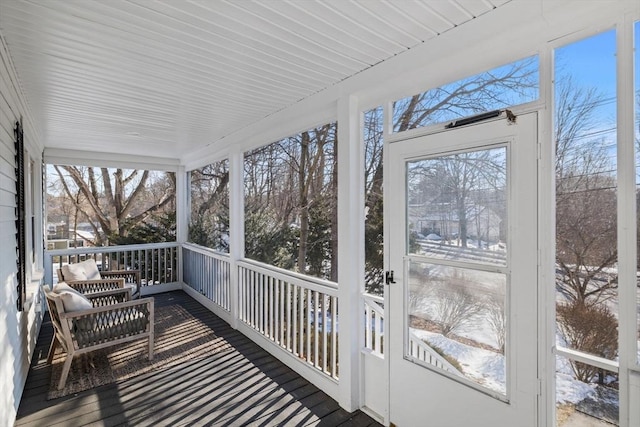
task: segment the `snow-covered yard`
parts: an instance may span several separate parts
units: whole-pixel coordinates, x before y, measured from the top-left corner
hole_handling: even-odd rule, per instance
[[[441,350],[448,356],[458,361],[465,377],[491,390],[504,394],[506,390],[505,359],[503,355],[495,352],[463,344],[437,333],[411,328],[413,333],[431,346],[435,346]]]
[[[411,328],[413,333],[431,346],[437,347],[450,357],[457,360],[465,377],[490,390],[504,394],[506,390],[506,367],[505,358],[502,354],[492,351],[461,343],[437,333]],[[575,379],[567,359],[558,356],[556,375],[556,404],[574,406],[609,421],[614,423],[618,405],[618,392],[614,389],[600,386],[596,384],[587,384]]]
[[[496,331],[492,330],[487,309],[473,312],[471,321],[466,322],[445,337],[438,326],[443,307],[455,303],[455,288],[463,288],[474,297],[468,303],[473,304],[475,300],[480,303],[490,297],[499,302],[505,293],[508,286],[500,275],[439,265],[435,263],[413,262],[410,267],[409,288],[409,303],[410,315],[425,321],[411,322],[412,332],[431,346],[436,347],[460,365],[465,377],[492,391],[504,393],[506,388],[505,359],[497,350],[493,351],[485,346],[497,348]],[[568,360],[558,355],[555,378],[556,402],[558,406],[575,408],[607,421],[617,423],[619,396],[615,385],[607,386],[586,383],[577,380]],[[462,249],[433,240],[429,241],[419,240],[422,253],[434,257],[480,261],[487,264],[502,263],[499,247],[482,250],[478,247]],[[614,292],[612,297],[603,302],[616,317],[618,313],[617,296]],[[557,334],[558,345],[571,347]],[[640,331],[640,287],[638,293],[638,314]],[[558,302],[564,302],[566,297],[558,292]],[[616,379],[612,376],[605,381],[615,383]],[[640,360],[640,339],[638,345],[638,360]],[[615,270],[605,272],[613,275],[617,274]]]

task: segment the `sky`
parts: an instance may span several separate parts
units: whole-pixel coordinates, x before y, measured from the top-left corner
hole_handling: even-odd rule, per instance
[[[607,97],[616,95],[616,37],[615,30],[611,30],[568,45],[556,50],[557,72],[570,72],[576,82],[587,86],[598,87]]]
[[[570,75],[574,84],[583,88],[596,89],[602,100],[594,111],[595,122],[593,129],[587,129],[583,142],[598,141],[606,148],[613,170],[617,162],[616,119],[617,114],[616,107],[616,33],[615,28],[559,48],[555,50],[556,81],[561,81],[562,76]]]

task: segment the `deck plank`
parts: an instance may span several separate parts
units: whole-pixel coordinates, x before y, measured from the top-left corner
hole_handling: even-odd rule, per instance
[[[15,426],[117,426],[126,425],[145,426],[172,425],[259,426],[296,426],[311,425],[334,426],[381,426],[359,410],[350,414],[339,407],[335,401],[263,349],[238,332],[182,291],[175,291],[154,296],[156,306],[179,304],[198,320],[197,331],[209,329],[222,340],[215,345],[226,344],[231,346],[211,356],[190,360],[177,366],[155,370],[121,382],[102,386],[76,394],[46,401],[51,375],[51,367],[46,364],[47,350],[53,334],[50,322],[44,321],[18,412]],[[185,326],[175,338],[179,342],[194,333],[194,328]]]

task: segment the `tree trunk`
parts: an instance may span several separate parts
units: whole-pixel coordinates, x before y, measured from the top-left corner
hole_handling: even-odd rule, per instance
[[[301,140],[301,150],[300,163],[298,173],[298,177],[299,197],[298,204],[300,211],[300,232],[298,256],[298,271],[305,274],[306,268],[306,259],[309,228],[309,217],[307,171],[306,172],[309,152],[309,144],[310,138],[308,132],[303,132]]]
[[[337,207],[338,203],[337,197],[338,193],[338,143],[337,130],[333,149],[334,153],[331,182],[331,218],[330,242],[331,252],[331,265],[330,280],[338,283],[338,219],[338,211]]]

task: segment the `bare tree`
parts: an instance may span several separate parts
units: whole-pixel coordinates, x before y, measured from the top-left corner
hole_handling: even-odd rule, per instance
[[[577,301],[557,305],[558,320],[558,330],[566,345],[606,359],[612,360],[617,356],[618,340],[617,319],[605,305],[591,306],[586,306]],[[588,383],[593,381],[594,377],[598,376],[598,382],[602,384],[604,380],[604,373],[600,368],[575,361],[570,361],[575,375],[578,380]]]
[[[598,126],[595,114],[597,106],[603,102],[604,98],[595,88],[584,88],[575,84],[571,78],[567,77],[560,81],[556,86],[555,139],[555,162],[556,176],[561,177],[566,169],[575,167],[565,163],[572,159],[575,151],[580,149],[585,150],[593,147],[593,143],[587,145],[583,144],[585,134],[592,132]]]
[[[189,229],[189,237],[192,242],[221,251],[228,251],[229,213],[229,172],[228,161],[224,160],[192,171],[190,176],[191,214]]]
[[[466,282],[465,276],[455,276],[447,279],[446,284],[443,283],[435,293],[434,310],[434,321],[440,326],[442,334],[447,337],[473,322],[477,316],[484,312],[485,307],[481,299],[471,293]]]
[[[558,276],[557,289],[570,300],[592,305],[601,303],[613,297],[617,288],[617,276],[611,270],[617,260],[616,233],[617,224],[615,210],[616,203],[615,186],[610,184],[603,189],[601,183],[600,188],[587,186],[579,190],[577,189],[569,193],[558,193],[556,204],[556,236]]]
[[[505,350],[507,328],[505,304],[504,298],[500,298],[497,296],[490,296],[486,302],[486,318],[492,331],[500,353],[504,354]]]
[[[420,207],[420,215],[426,218],[441,216],[457,224],[457,238],[460,246],[467,247],[467,241],[473,224],[477,223],[476,238],[480,239],[484,222],[480,220],[485,218],[489,225],[496,225],[496,234],[500,230],[499,225],[486,218],[498,217],[498,224],[504,220],[506,201],[505,193],[506,185],[506,153],[504,148],[468,152],[419,161],[411,164],[408,174],[410,202]],[[488,238],[491,231],[487,228],[486,233]]]
[[[517,62],[505,67],[465,79],[394,102],[393,110],[393,131],[400,132],[493,109],[505,107],[519,103],[517,99],[521,94],[525,100],[537,86],[537,68],[533,59]],[[377,293],[382,291],[381,273],[383,268],[383,155],[383,108],[377,108],[365,113],[365,199],[367,218],[365,233],[366,273],[367,291]],[[442,228],[446,230],[450,221],[445,220]],[[451,211],[443,211],[442,215],[451,217]],[[463,223],[466,215],[462,213]]]
[[[441,164],[441,174],[439,178],[442,185],[441,190],[450,198],[453,209],[457,215],[460,245],[466,248],[469,231],[469,223],[479,216],[482,209],[493,208],[496,214],[503,213],[492,205],[481,206],[475,202],[491,200],[487,197],[483,197],[486,193],[498,191],[504,192],[506,185],[506,165],[503,157],[491,150],[485,150],[474,152],[469,152],[442,158],[437,161]]]
[[[583,304],[597,304],[612,297],[617,286],[617,275],[610,272],[617,259],[617,234],[615,166],[611,160],[609,149],[600,137],[603,131],[598,129],[597,108],[605,100],[596,90],[582,88],[574,84],[569,78],[557,84],[556,89],[557,94],[555,139],[556,145],[556,257],[558,269],[557,289],[570,300]]]
[[[95,237],[94,245],[99,246],[105,245],[111,237],[118,236],[126,237],[132,228],[142,223],[154,214],[161,212],[167,207],[171,206],[175,199],[175,174],[166,172],[166,176],[170,183],[159,197],[143,202],[148,195],[147,187],[150,171],[146,171],[101,168],[70,166],[55,166],[55,170],[60,180],[64,191],[74,202],[76,210],[91,224]],[[75,197],[76,192],[81,193],[82,199]]]
[[[365,279],[365,290],[370,293],[383,294],[384,273],[383,226],[383,158],[383,111],[380,107],[364,113],[365,170]]]
[[[537,87],[537,68],[533,59],[516,62],[500,69],[487,72],[424,92],[398,101],[394,103],[394,130],[399,132],[418,127],[466,116],[496,108],[505,107],[518,102],[513,100],[519,95],[526,96],[532,89]]]
[[[284,268],[296,270],[306,274],[337,280],[337,184],[336,151],[337,145],[336,122],[317,127],[253,151],[245,157],[245,230],[247,234],[246,252],[249,257]]]
[[[337,228],[332,225],[337,223],[336,208],[337,182],[337,170],[335,162],[336,144],[335,125],[328,124],[307,132],[302,132],[300,140],[300,164],[298,170],[298,179],[299,199],[298,199],[300,230],[298,253],[298,271],[303,272],[307,271],[308,259],[308,243],[310,231],[309,227],[310,217],[310,209],[314,208],[331,212],[330,225],[328,232],[329,244],[331,249],[329,254],[332,260],[329,277],[332,280],[337,280],[337,258],[330,255],[338,249],[334,245],[337,241]],[[326,149],[329,144],[331,145],[331,159],[327,159],[328,154]],[[329,199],[322,201],[328,195]]]

